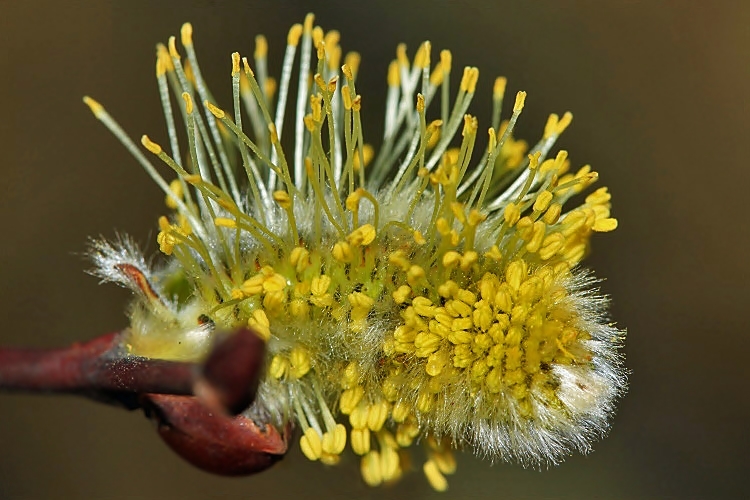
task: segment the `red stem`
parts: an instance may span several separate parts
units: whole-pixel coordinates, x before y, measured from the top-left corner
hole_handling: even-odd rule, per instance
[[[239,413],[252,402],[257,388],[258,375],[264,352],[264,342],[250,330],[241,330],[217,342],[204,365],[151,359],[128,355],[121,347],[122,333],[112,333],[64,348],[47,350],[15,348],[0,348],[0,391],[12,391],[83,394],[100,400],[115,400],[130,406],[132,402],[124,396],[147,393],[179,395],[199,395],[201,400],[215,410],[222,409],[233,414]]]

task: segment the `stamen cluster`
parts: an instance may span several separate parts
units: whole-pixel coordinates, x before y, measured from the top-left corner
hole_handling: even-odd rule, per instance
[[[164,191],[170,214],[159,218],[157,242],[168,264],[152,270],[129,241],[93,245],[98,276],[129,286],[138,296],[132,307],[128,346],[134,354],[167,359],[196,359],[206,354],[215,330],[250,326],[267,341],[267,371],[248,417],[280,426],[292,422],[301,430],[300,447],[307,458],[335,465],[348,445],[361,458],[362,479],[372,486],[398,479],[406,467],[404,451],[419,440],[427,446],[423,471],[433,488],[443,491],[456,466],[452,450],[466,445],[488,457],[530,463],[555,462],[572,449],[588,451],[592,439],[605,433],[614,400],[626,386],[618,350],[623,334],[605,321],[606,301],[591,290],[593,278],[577,266],[587,252],[592,233],[615,230],[607,187],[592,192],[578,207],[565,211],[565,203],[599,178],[587,165],[572,174],[565,150],[547,158],[556,139],[570,123],[573,115],[550,116],[541,141],[530,149],[511,135],[527,94],[518,92],[509,120],[500,122],[506,79],[495,80],[488,145],[477,164],[472,165],[479,120],[467,113],[480,73],[473,67],[464,68],[454,101],[450,99],[452,56],[446,49],[431,68],[431,44],[424,42],[411,62],[402,44],[389,68],[384,137],[378,154],[363,140],[362,99],[354,88],[360,60],[356,53],[346,54],[342,67],[338,32],[314,27],[311,15],[290,29],[279,84],[266,74],[267,42],[257,37],[254,64],[232,53],[233,110],[229,113],[214,103],[201,74],[188,23],[181,30],[184,61],[173,38],[158,48],[156,71],[170,142],[170,153],[144,135],[140,143],[174,171],[177,177],[168,183],[101,105],[85,98],[95,115],[117,136]],[[284,151],[282,139],[298,50],[299,57],[293,127],[293,151]],[[177,139],[187,135],[187,155]]]

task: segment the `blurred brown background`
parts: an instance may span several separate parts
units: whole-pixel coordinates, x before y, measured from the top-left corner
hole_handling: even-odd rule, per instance
[[[386,69],[398,42],[406,41],[412,55],[421,40],[431,39],[434,51],[452,48],[455,68],[476,64],[482,72],[473,111],[486,126],[490,113],[491,82],[499,73],[509,77],[509,91],[529,91],[518,135],[535,142],[549,112],[575,111],[575,120],[560,142],[576,164],[591,163],[614,194],[614,215],[621,220],[617,232],[596,238],[589,264],[604,279],[603,290],[613,296],[612,317],[627,330],[627,365],[632,372],[629,394],[622,400],[609,437],[598,443],[590,456],[572,456],[561,466],[540,472],[506,464],[491,465],[464,453],[446,498],[739,498],[748,492],[748,357],[750,345],[747,314],[750,270],[746,202],[750,171],[747,161],[750,125],[750,3],[742,1],[589,1],[485,2],[476,1],[298,2],[251,1],[233,2],[0,1],[0,210],[3,228],[0,249],[0,344],[54,347],[123,327],[127,292],[112,286],[100,286],[81,271],[89,265],[81,256],[88,236],[126,231],[153,252],[157,216],[163,212],[163,195],[80,101],[85,93],[99,98],[135,138],[146,132],[162,143],[166,136],[153,73],[153,48],[191,19],[203,71],[221,103],[230,101],[230,52],[252,53],[255,33],[268,35],[273,69],[279,66],[288,27],[311,9],[324,29],[339,28],[344,48],[362,52],[363,62],[358,89],[365,99],[366,132],[374,142],[381,132]],[[356,462],[332,469],[307,462],[296,450],[275,469],[253,478],[221,479],[192,469],[166,449],[143,417],[74,398],[0,395],[0,498],[350,498],[354,497],[437,498],[417,472],[392,489],[369,490],[360,483]]]

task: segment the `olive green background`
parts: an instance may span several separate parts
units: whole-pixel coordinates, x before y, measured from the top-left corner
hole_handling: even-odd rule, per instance
[[[73,2],[0,0],[0,235],[0,344],[54,347],[124,327],[127,292],[83,274],[86,237],[127,232],[155,253],[156,217],[164,212],[163,195],[80,101],[84,93],[97,97],[135,138],[146,132],[163,143],[166,137],[155,84],[153,48],[191,19],[202,69],[220,102],[230,103],[230,52],[252,53],[256,33],[268,35],[272,67],[278,70],[288,27],[311,9],[324,29],[339,28],[345,50],[359,50],[364,58],[357,90],[364,96],[365,135],[376,144],[381,133],[386,69],[398,42],[407,41],[411,55],[422,40],[431,39],[434,52],[451,47],[455,67],[478,65],[481,79],[472,112],[487,126],[493,77],[506,74],[510,91],[529,91],[517,135],[535,142],[549,112],[574,111],[575,120],[560,142],[576,165],[591,163],[614,194],[614,215],[621,221],[617,232],[595,237],[593,253],[587,262],[604,281],[602,291],[613,296],[612,317],[629,331],[626,350],[630,392],[621,402],[610,434],[587,456],[573,456],[560,466],[540,472],[461,455],[446,498],[737,498],[748,492],[748,356],[749,236],[747,215],[750,71],[750,3],[739,0],[709,1],[365,2],[181,2],[109,1]],[[0,395],[0,498],[435,498],[420,473],[410,474],[396,487],[372,490],[361,485],[355,459],[334,469],[310,463],[295,450],[275,468],[255,477],[224,480],[190,468],[164,446],[144,417],[71,397]]]

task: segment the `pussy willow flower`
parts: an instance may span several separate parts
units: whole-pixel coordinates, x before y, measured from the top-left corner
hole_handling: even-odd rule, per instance
[[[450,51],[443,50],[435,64],[429,41],[422,44],[411,61],[401,44],[388,70],[384,133],[377,153],[364,139],[362,112],[372,113],[354,87],[361,57],[353,52],[342,58],[338,31],[323,31],[310,16],[290,29],[279,81],[267,75],[267,42],[258,35],[252,64],[237,53],[231,55],[232,103],[224,109],[212,99],[196,59],[190,23],[181,28],[182,55],[173,37],[157,50],[156,73],[170,143],[166,149],[143,135],[142,147],[174,170],[175,180],[167,181],[97,101],[85,98],[93,113],[117,136],[165,193],[169,214],[159,218],[157,240],[166,263],[152,268],[128,238],[92,245],[97,275],[134,290],[127,347],[132,353],[155,358],[189,360],[205,356],[215,330],[250,326],[267,340],[267,365],[256,400],[245,415],[281,427],[292,422],[301,432],[300,447],[306,458],[336,465],[347,446],[361,458],[362,479],[373,486],[398,480],[409,464],[405,451],[418,442],[426,447],[423,471],[433,488],[443,491],[456,466],[452,450],[465,447],[484,457],[534,465],[557,462],[570,451],[589,452],[591,442],[606,432],[615,399],[624,391],[626,382],[618,351],[624,334],[605,320],[607,301],[591,289],[596,280],[578,266],[588,250],[592,234],[616,229],[606,186],[593,191],[570,207],[569,200],[598,180],[588,165],[572,173],[566,151],[550,153],[557,138],[571,122],[572,114],[550,115],[540,141],[531,148],[511,135],[527,95],[518,91],[508,121],[500,121],[506,80],[496,78],[487,147],[477,154],[478,119],[467,113],[477,85],[479,69],[467,66],[456,79]]]

